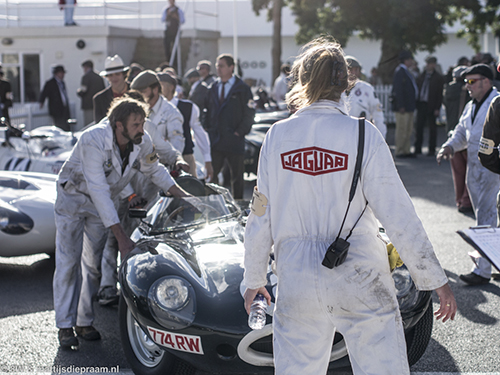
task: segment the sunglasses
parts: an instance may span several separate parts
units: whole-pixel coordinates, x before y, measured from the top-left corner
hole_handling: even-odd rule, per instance
[[[467,84],[472,85],[478,81],[485,79],[486,78],[480,78],[476,79],[464,79],[464,82]]]

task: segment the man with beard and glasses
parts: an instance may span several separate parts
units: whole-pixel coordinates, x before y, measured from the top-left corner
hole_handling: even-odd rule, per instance
[[[174,182],[166,168],[160,164],[151,139],[144,129],[147,107],[142,103],[130,98],[121,98],[114,101],[109,110],[107,119],[83,132],[71,154],[62,167],[57,180],[57,199],[55,204],[56,238],[56,265],[53,284],[56,325],[59,329],[59,342],[61,347],[68,348],[79,346],[76,334],[86,340],[100,340],[100,334],[93,326],[94,315],[92,300],[99,287],[100,266],[103,249],[110,229],[116,238],[122,259],[135,247],[135,243],[129,238],[120,223],[117,208],[120,193],[137,172],[141,172],[162,189],[169,192],[176,197],[190,196]]]

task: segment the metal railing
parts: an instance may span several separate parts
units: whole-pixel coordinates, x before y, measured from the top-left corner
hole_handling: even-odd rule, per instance
[[[395,123],[395,118],[394,113],[391,106],[390,98],[392,90],[392,85],[374,85],[375,93],[381,104],[383,108],[385,120],[386,124],[391,123]]]
[[[164,0],[112,0],[92,1],[80,0],[77,5],[67,5],[75,7],[74,19],[79,26],[101,26],[105,25],[148,30],[161,30],[165,28],[160,19],[162,10],[168,3]],[[0,0],[0,27],[29,27],[61,25],[64,17],[55,1],[39,2],[33,1],[29,2],[17,0]],[[205,2],[199,4],[194,0],[177,1],[178,6],[186,13],[186,23],[183,28],[218,30],[218,0],[215,0],[213,4],[209,5]]]
[[[9,116],[13,125],[18,126],[22,124],[25,124],[25,129],[29,131],[41,126],[53,125],[53,118],[48,114],[47,104],[42,108],[39,107],[39,103],[25,103],[27,104],[14,103],[13,107],[9,108]],[[76,104],[70,101],[70,113],[75,114],[76,112]]]

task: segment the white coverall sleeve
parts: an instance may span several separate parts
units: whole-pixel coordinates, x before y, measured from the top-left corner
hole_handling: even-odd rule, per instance
[[[143,138],[145,144],[141,144],[141,152],[139,156],[140,160],[140,171],[152,180],[153,183],[165,191],[165,192],[169,190],[175,183],[169,172],[165,166],[159,163],[158,157],[153,161],[147,156],[154,152],[154,148],[151,139],[146,132]]]
[[[110,189],[104,171],[103,166],[106,161],[105,155],[97,141],[89,136],[88,136],[78,142],[83,142],[79,148],[80,152],[80,160],[82,160],[82,171],[86,181],[89,194],[94,204],[105,227],[109,227],[120,222],[119,218],[112,199]]]
[[[401,180],[395,166],[388,145],[381,140],[372,155],[366,155],[366,165],[361,177],[364,194],[370,208],[386,230],[388,235],[410,272],[415,284],[419,290],[433,290],[447,283],[448,280],[434,252],[433,247],[414,208],[412,201]]]
[[[449,146],[452,148],[454,153],[463,150],[467,148],[467,137],[466,116],[462,115],[459,120],[459,121],[454,130],[451,137],[442,145],[442,147]],[[464,114],[468,114],[471,109],[466,107]],[[466,110],[469,109],[469,111]]]
[[[158,126],[158,130],[163,137],[171,143],[174,148],[182,153],[184,149],[185,143],[184,135],[183,130],[183,117],[177,108],[170,103],[166,103],[170,107],[165,115],[165,121],[161,122]]]
[[[210,162],[212,161],[211,157],[210,142],[208,134],[203,128],[200,122],[199,117],[200,113],[199,108],[195,103],[193,103],[190,124],[190,126],[193,131],[195,140],[195,144],[199,147],[202,154],[205,162]]]
[[[167,165],[176,165],[177,161],[182,160],[182,156],[180,152],[174,148],[170,142],[164,139],[161,135],[157,130],[155,125],[148,119],[145,124],[145,129],[150,136],[161,163]]]
[[[271,206],[272,202],[268,201],[266,209],[262,216],[258,216],[253,213],[250,214],[246,225],[245,233],[244,276],[244,283],[247,288],[254,289],[267,285],[267,273],[269,262],[269,258],[273,243],[271,228]],[[258,168],[257,187],[259,192],[269,199],[269,191],[267,183],[268,179],[266,156],[261,152]],[[264,141],[263,150],[265,145]]]

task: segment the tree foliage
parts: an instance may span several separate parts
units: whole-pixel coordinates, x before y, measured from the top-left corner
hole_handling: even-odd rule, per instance
[[[397,57],[400,50],[405,49],[415,52],[419,50],[434,51],[435,47],[445,42],[446,38],[445,26],[452,23],[459,18],[461,14],[457,9],[461,9],[462,4],[476,0],[328,0],[292,0],[291,5],[300,28],[296,38],[299,44],[304,43],[321,34],[329,34],[333,36],[345,47],[348,43],[349,37],[356,33],[363,39],[378,40],[382,41],[382,56],[379,62],[379,69],[382,76],[387,82],[398,62]]]

